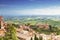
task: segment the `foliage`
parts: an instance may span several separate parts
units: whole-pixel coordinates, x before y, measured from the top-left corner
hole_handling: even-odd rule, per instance
[[[38,40],[38,38],[35,34],[34,40]]]
[[[58,35],[60,34],[60,31],[59,33],[60,29],[57,27],[55,27],[51,25],[49,25],[49,29],[39,28],[35,25],[31,25],[30,28],[31,28],[37,32],[42,33],[48,34],[55,33]]]
[[[42,40],[42,37],[40,37],[38,38],[35,34],[34,39],[35,40]],[[31,40],[34,40],[32,38],[31,36]]]
[[[4,38],[4,40],[18,40],[17,36],[16,35],[16,30],[14,26],[10,25],[9,24],[8,29]]]
[[[32,36],[31,39],[32,40],[33,40]]]
[[[39,37],[39,40],[43,40],[43,38],[41,37]]]
[[[0,40],[3,40],[3,37],[0,37]]]

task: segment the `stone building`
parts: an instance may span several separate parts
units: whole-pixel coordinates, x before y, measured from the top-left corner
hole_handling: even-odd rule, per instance
[[[6,29],[4,29],[6,25],[5,24],[3,20],[3,18],[4,17],[0,16],[0,36],[4,36],[6,31],[4,30]]]

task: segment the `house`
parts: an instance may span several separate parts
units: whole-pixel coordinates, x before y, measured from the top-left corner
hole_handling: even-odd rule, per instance
[[[49,29],[49,25],[47,24],[37,24],[36,26],[39,28]]]

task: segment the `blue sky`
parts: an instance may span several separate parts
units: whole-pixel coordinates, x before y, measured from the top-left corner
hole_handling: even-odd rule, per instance
[[[60,15],[60,0],[0,0],[0,15],[7,15],[5,16],[14,15]]]

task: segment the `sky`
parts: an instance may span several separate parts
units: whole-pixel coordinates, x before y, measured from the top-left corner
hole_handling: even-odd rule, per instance
[[[25,15],[60,15],[60,0],[0,0],[0,15],[7,16],[11,16],[12,14],[12,16]]]

